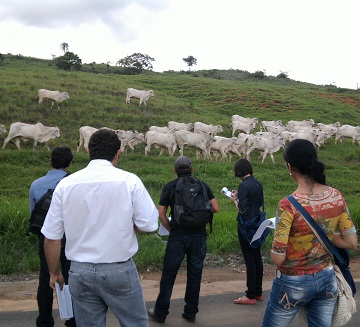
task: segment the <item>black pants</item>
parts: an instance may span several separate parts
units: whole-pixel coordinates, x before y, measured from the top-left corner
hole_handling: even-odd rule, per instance
[[[39,313],[36,320],[36,327],[54,327],[54,320],[52,315],[53,301],[53,289],[49,286],[50,276],[48,267],[45,256],[44,249],[44,236],[40,234],[38,241],[38,250],[40,261],[39,286],[38,285],[37,297],[38,309]],[[68,282],[68,272],[70,268],[70,261],[66,259],[64,246],[62,245],[60,259],[62,272],[66,285]],[[73,318],[66,321],[65,324],[67,326],[76,326],[75,319]]]
[[[245,240],[242,234],[239,229],[239,224],[238,227],[238,237],[241,250],[243,254],[244,259],[246,268],[246,287],[247,285],[246,296],[250,299],[255,299],[256,296],[261,296],[262,294],[263,267],[263,264],[261,252],[261,246],[255,249],[251,247],[249,243]]]

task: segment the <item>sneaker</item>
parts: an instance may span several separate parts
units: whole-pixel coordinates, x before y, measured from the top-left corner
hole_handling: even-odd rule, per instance
[[[165,317],[160,317],[155,313],[154,309],[149,309],[148,311],[147,309],[148,316],[153,320],[158,323],[164,323],[165,321]]]
[[[194,323],[195,321],[195,316],[188,316],[184,313],[182,313],[182,318],[188,321],[189,322]]]

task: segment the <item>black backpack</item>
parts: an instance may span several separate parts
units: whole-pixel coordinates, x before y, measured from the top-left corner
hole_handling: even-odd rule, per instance
[[[42,227],[49,208],[51,202],[54,189],[48,189],[36,203],[31,213],[31,215],[29,221],[30,222],[29,227],[29,232],[39,235]],[[68,176],[70,174],[66,174],[64,177]]]
[[[189,229],[193,229],[205,227],[208,223],[210,226],[210,234],[212,231],[212,222],[213,216],[212,207],[205,186],[200,180],[195,177],[190,175],[191,176],[184,176],[179,178],[177,182],[175,191],[174,218],[177,223],[184,228]]]

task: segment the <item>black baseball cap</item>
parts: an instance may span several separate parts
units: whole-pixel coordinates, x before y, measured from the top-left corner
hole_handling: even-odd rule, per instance
[[[175,162],[175,168],[192,168],[192,164],[190,159],[188,157],[184,156],[181,156],[177,158]]]

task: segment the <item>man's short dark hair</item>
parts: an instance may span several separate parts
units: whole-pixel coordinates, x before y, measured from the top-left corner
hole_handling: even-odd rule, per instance
[[[92,134],[88,144],[90,160],[99,159],[104,159],[109,161],[113,160],[116,154],[120,149],[121,143],[118,137],[114,131],[109,129],[100,129]]]
[[[73,159],[73,155],[71,149],[68,147],[56,147],[52,150],[50,159],[51,161],[51,166],[55,169],[64,169],[69,167],[71,162]]]
[[[253,171],[251,163],[246,159],[239,159],[236,163],[234,167],[235,178],[236,177],[237,177],[241,178],[249,174],[252,175],[253,173]]]

